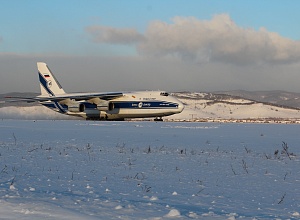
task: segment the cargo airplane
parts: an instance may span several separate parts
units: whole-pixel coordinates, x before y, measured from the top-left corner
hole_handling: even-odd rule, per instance
[[[178,100],[167,92],[159,91],[121,92],[99,93],[65,93],[62,87],[48,67],[46,63],[39,62],[37,63],[41,94],[41,95],[31,98],[11,97],[25,100],[28,102],[37,102],[57,112],[68,115],[82,117],[88,120],[123,120],[127,118],[148,118],[153,117],[157,120],[161,121],[163,117],[179,113],[183,111],[184,105]]]

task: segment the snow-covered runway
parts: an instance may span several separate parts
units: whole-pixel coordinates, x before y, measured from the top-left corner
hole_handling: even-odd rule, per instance
[[[300,219],[300,125],[238,124],[128,122],[57,121],[3,120],[0,123],[0,219],[167,219],[171,218],[188,219]]]

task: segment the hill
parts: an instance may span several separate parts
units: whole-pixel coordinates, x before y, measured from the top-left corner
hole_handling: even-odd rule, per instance
[[[214,94],[224,94],[232,96],[241,97],[242,97],[246,99],[253,100],[260,102],[270,103],[285,106],[300,108],[300,93],[296,93],[283,91],[249,91],[239,90],[236,90],[232,91],[214,92]]]
[[[270,122],[274,121],[287,122],[297,122],[300,117],[300,94],[280,91],[264,92],[230,91],[225,92],[201,93],[191,92],[184,92],[174,93],[172,94],[185,104],[185,108],[182,113],[164,118],[168,121],[216,121],[247,122]],[[0,95],[0,118],[14,118],[37,119],[74,119],[74,118],[62,115],[54,112],[36,103],[16,102],[5,102],[5,96],[15,96],[30,97],[35,96],[38,94],[30,93],[15,93],[13,94],[6,94]]]
[[[185,92],[173,94],[186,105],[182,113],[170,117],[171,120],[202,121],[220,120],[241,121],[241,120],[248,121],[272,121],[292,120],[300,118],[300,109],[295,107],[280,105],[279,102],[271,103],[257,101],[252,99],[248,99],[234,95],[213,93],[194,93]]]

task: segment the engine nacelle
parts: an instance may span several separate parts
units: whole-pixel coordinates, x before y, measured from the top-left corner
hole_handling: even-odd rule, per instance
[[[68,105],[68,110],[71,112],[79,113],[80,112],[84,112],[85,110],[85,105],[81,103],[73,103],[70,105]]]
[[[103,100],[97,104],[97,109],[101,111],[110,111],[114,109],[114,103],[112,102],[107,101]]]

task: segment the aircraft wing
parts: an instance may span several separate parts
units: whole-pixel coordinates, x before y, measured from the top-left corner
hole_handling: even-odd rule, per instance
[[[27,103],[39,101],[34,98],[36,97],[32,98],[27,97],[13,96],[8,96],[3,98],[9,99],[5,101],[3,101],[8,103],[17,102],[27,102]]]
[[[39,96],[30,98],[26,97],[7,97],[5,98],[16,99],[18,100],[11,100],[11,102],[16,101],[36,102],[36,101],[40,102],[47,101],[58,101],[56,102],[62,101],[67,99],[71,99],[77,101],[95,99],[93,98],[98,98],[102,100],[111,100],[123,96],[123,93],[118,92],[116,93],[76,93],[66,94],[54,96]]]

